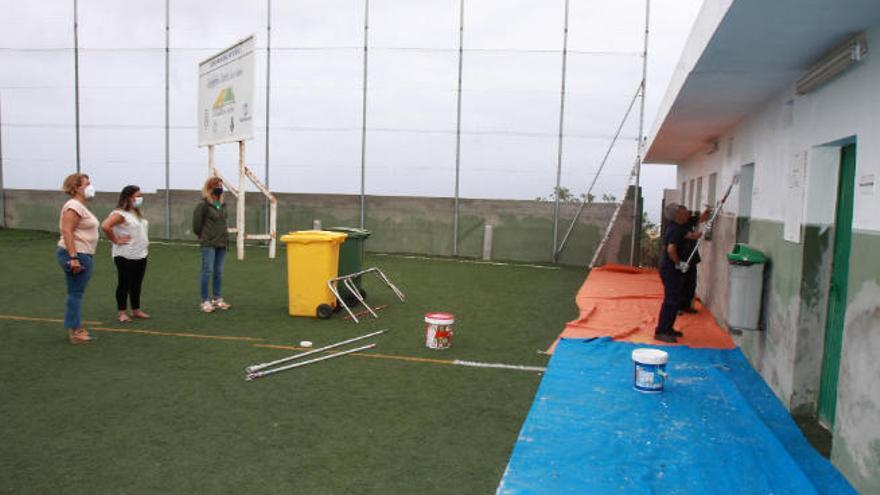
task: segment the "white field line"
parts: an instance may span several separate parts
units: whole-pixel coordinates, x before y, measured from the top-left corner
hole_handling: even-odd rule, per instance
[[[504,369],[525,371],[544,372],[546,371],[546,367],[504,364],[500,363],[487,363],[471,361],[453,360],[453,365],[482,368]]]
[[[497,266],[505,266],[531,268],[549,270],[559,270],[560,267],[529,264],[485,261],[462,259],[454,259],[438,257],[434,257],[410,255],[403,255],[384,253],[370,253],[369,256],[382,256],[417,260],[440,261],[460,263],[471,264]]]

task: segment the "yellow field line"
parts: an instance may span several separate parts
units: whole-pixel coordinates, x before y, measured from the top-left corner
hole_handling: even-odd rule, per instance
[[[240,341],[263,341],[263,338],[250,337],[228,336],[201,334],[178,332],[171,332],[152,330],[128,329],[105,327],[93,327],[89,329],[102,332],[123,333],[129,333],[162,336],[180,337],[217,340]]]
[[[256,342],[266,341],[262,338],[252,337],[228,336],[190,333],[186,332],[174,332],[155,330],[113,328],[115,327],[91,326],[101,324],[101,322],[84,322],[90,325],[90,330],[101,332],[136,334],[217,340]],[[455,360],[447,360],[428,358],[370,353],[355,353],[351,355],[369,358],[413,362],[449,365],[457,366],[464,365],[484,365],[487,363],[472,363]],[[63,322],[63,320],[55,319],[5,315],[0,315],[0,319],[24,321],[51,322]],[[306,348],[287,345],[269,344],[253,344],[253,347],[284,350],[303,351],[311,350]],[[500,366],[517,368],[530,368],[507,365],[494,365],[490,363],[487,367]]]
[[[59,323],[63,323],[64,319],[31,317],[10,315],[0,315],[0,319],[5,320],[27,321],[42,322]],[[83,321],[84,324],[91,325],[100,325],[104,323],[100,321]]]

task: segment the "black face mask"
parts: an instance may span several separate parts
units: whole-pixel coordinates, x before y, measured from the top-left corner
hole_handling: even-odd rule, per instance
[[[223,188],[221,187],[214,187],[212,191],[213,195],[219,197],[223,192]]]

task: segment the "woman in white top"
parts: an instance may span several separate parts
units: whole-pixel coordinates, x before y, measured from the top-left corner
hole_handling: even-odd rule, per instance
[[[64,324],[68,331],[68,337],[71,344],[82,344],[94,341],[94,336],[83,327],[81,317],[82,299],[93,269],[93,258],[98,242],[98,220],[86,206],[86,202],[95,196],[95,188],[92,186],[88,175],[74,172],[65,178],[62,189],[71,198],[62,206],[59,221],[60,238],[57,244],[56,255],[59,264],[65,274],[67,289]]]
[[[131,317],[147,320],[151,317],[140,309],[140,295],[147,264],[149,242],[148,237],[148,224],[140,209],[143,203],[143,197],[138,186],[128,185],[121,191],[117,206],[104,221],[101,226],[106,236],[112,243],[112,257],[117,268],[118,280],[116,295],[118,314],[117,319],[121,322],[130,322],[131,318],[126,312],[129,298],[131,305]]]

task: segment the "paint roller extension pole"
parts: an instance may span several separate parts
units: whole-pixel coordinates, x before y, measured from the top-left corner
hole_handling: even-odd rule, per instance
[[[245,367],[245,372],[249,374],[256,372],[263,369],[267,368],[303,357],[344,345],[371,337],[380,335],[388,331],[386,328],[382,330],[378,331],[329,345],[316,349],[283,358],[273,361]]]
[[[252,373],[248,373],[245,378],[246,381],[251,381],[255,379],[279,372],[295,368],[304,366],[318,362],[354,353],[372,348],[377,345],[374,343],[367,345],[317,358],[301,362],[296,363],[278,368]]]
[[[734,185],[738,184],[740,175],[736,174],[733,178],[724,195],[717,205],[714,212],[704,226],[702,234],[685,262],[689,265],[701,245],[706,233],[712,228],[717,217],[727,200]]]

